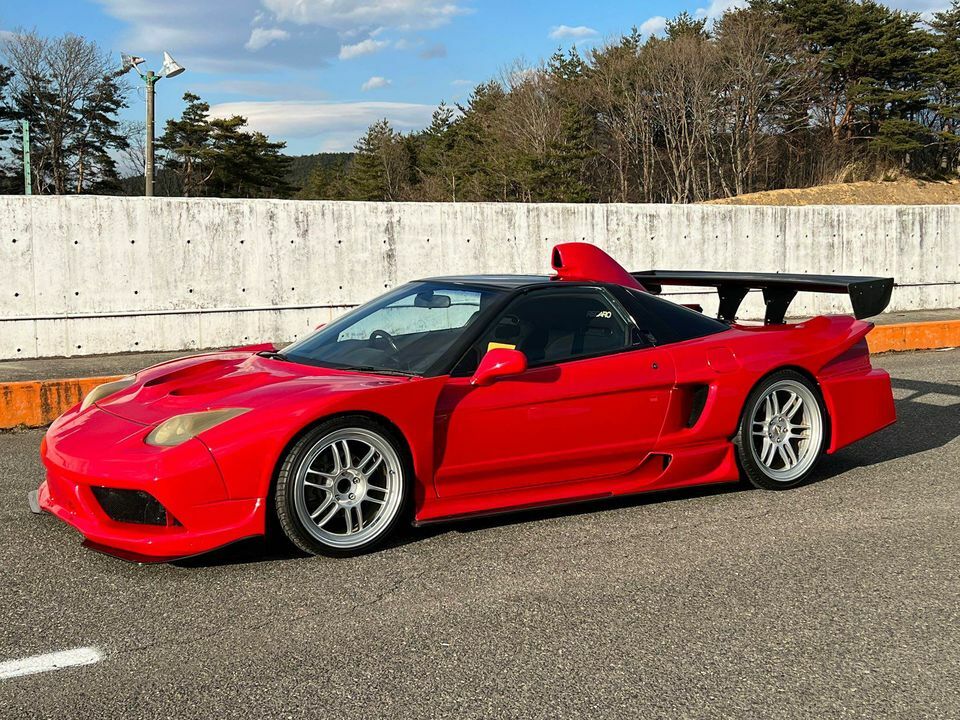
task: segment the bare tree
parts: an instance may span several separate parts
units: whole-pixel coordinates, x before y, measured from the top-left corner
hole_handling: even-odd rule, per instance
[[[758,189],[757,173],[764,159],[763,147],[775,138],[781,139],[806,126],[808,118],[806,111],[815,90],[815,63],[794,30],[766,9],[749,8],[727,12],[715,25],[718,71],[722,80],[718,117],[717,139],[723,144],[733,181],[733,193],[740,194]]]
[[[146,138],[144,121],[122,121],[120,129],[126,140],[126,145],[120,154],[120,160],[118,164],[118,172],[121,178],[125,179],[132,189],[136,190],[136,194],[142,194],[144,190],[144,178],[146,159]]]
[[[620,202],[639,200],[650,203],[656,196],[654,170],[654,92],[646,80],[650,77],[641,67],[647,56],[639,52],[639,39],[634,36],[592,52],[592,70],[588,79],[588,96],[586,101],[594,113],[601,132],[597,136],[595,150],[615,172],[616,182],[613,198]]]
[[[648,58],[641,66],[654,96],[652,116],[663,143],[663,151],[656,155],[669,190],[669,199],[673,202],[698,201],[712,196],[717,179],[715,170],[716,164],[711,127],[718,99],[718,80],[714,45],[701,36],[690,34],[667,40],[648,43],[643,49]]]

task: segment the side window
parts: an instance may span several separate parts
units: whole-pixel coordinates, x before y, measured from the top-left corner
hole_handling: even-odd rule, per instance
[[[550,364],[623,350],[635,344],[634,327],[619,306],[601,290],[592,288],[579,288],[567,290],[547,290],[535,291],[514,300],[489,327],[456,369],[455,374],[472,373],[482,355],[493,348],[514,348],[524,353],[530,366]]]

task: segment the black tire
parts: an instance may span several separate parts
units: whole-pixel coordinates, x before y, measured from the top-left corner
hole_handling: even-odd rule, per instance
[[[282,532],[294,546],[308,554],[347,557],[367,553],[382,545],[395,531],[406,514],[413,474],[412,465],[406,446],[391,429],[363,415],[338,417],[322,422],[308,431],[286,452],[277,475],[274,494],[276,518]],[[382,449],[380,460],[368,479],[353,463],[352,452],[362,448],[365,442],[370,450]],[[343,536],[318,523],[330,513],[329,523],[338,524],[342,512]],[[349,539],[352,526],[360,517],[358,534],[369,533],[369,540]],[[313,467],[324,467],[323,462],[335,462],[339,472],[319,472]],[[363,511],[372,505],[375,511],[367,525],[363,526]],[[311,507],[321,514],[308,526]],[[307,476],[324,486],[304,486]],[[343,442],[347,442],[346,463],[342,463]],[[345,505],[339,506],[341,497]]]
[[[762,380],[749,394],[745,402],[737,435],[734,440],[737,447],[738,458],[747,480],[755,487],[767,490],[784,490],[799,486],[810,478],[827,445],[829,434],[829,420],[819,388],[806,376],[796,371],[785,369],[773,373]],[[799,407],[793,408],[794,397],[799,399]],[[762,420],[756,419],[762,414]]]

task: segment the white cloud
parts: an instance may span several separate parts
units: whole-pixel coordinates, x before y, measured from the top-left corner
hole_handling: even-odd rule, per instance
[[[597,30],[583,25],[579,26],[558,25],[553,27],[549,34],[550,38],[559,40],[592,38],[599,34]]]
[[[667,19],[662,16],[654,16],[641,23],[639,30],[642,36],[646,36],[655,35],[662,32],[666,26]]]
[[[191,82],[190,89],[204,97],[214,93],[223,96],[233,96],[241,99],[286,100],[329,100],[331,96],[328,92],[314,85],[298,82],[295,78],[288,81],[277,81],[274,77],[255,79],[245,75],[235,77],[217,78],[207,82]]]
[[[108,15],[121,21],[120,46],[140,54],[153,54],[167,49],[184,60],[189,69],[216,72],[255,70],[278,66],[315,67],[338,55],[349,58],[378,50],[383,46],[369,43],[389,43],[380,35],[402,33],[439,27],[472,10],[462,5],[462,0],[229,0],[161,0],[95,0]]]
[[[299,24],[318,24],[342,30],[365,28],[371,29],[385,27],[402,30],[435,28],[448,23],[456,16],[466,14],[469,10],[450,0],[263,0],[263,5],[282,21],[289,21]]]
[[[388,87],[393,83],[391,81],[381,76],[373,76],[361,85],[361,90],[365,92],[376,89]]]
[[[262,10],[260,0],[231,0],[228,10],[221,3],[186,0],[96,0],[106,14],[121,21],[124,25],[116,48],[146,56],[149,63],[155,63],[161,50],[168,50],[191,71],[224,72],[262,71],[266,68],[281,66],[316,67],[336,56],[341,44],[337,30],[320,26],[305,27],[278,23]]]
[[[920,12],[925,18],[929,17],[933,13],[948,9],[950,4],[947,0],[902,0],[892,1],[888,0],[885,4],[892,8],[913,12]]]
[[[245,45],[246,50],[256,51],[263,48],[275,41],[288,39],[291,36],[289,32],[280,28],[261,28],[257,27],[252,30],[250,37]]]
[[[374,53],[390,44],[386,41],[380,41],[369,38],[360,42],[349,45],[343,45],[340,50],[339,57],[342,60],[347,60]]]
[[[211,116],[224,118],[239,114],[249,119],[250,128],[275,137],[318,139],[323,148],[329,150],[348,150],[373,122],[386,117],[396,129],[404,132],[421,129],[430,123],[434,106],[409,103],[378,102],[266,101],[262,102],[235,102],[212,105]]]
[[[708,6],[697,8],[694,15],[699,18],[706,18],[711,21],[715,20],[728,10],[746,6],[748,0],[712,0]]]
[[[451,85],[456,86],[470,86],[474,84],[474,82],[470,80],[464,79],[456,79],[451,82]]]

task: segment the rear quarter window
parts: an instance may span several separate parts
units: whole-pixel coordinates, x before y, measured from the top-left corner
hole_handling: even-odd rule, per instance
[[[641,330],[650,333],[656,340],[659,345],[694,339],[726,331],[730,326],[720,321],[706,316],[701,313],[655,296],[649,293],[627,289],[627,297],[630,311],[634,316]]]

